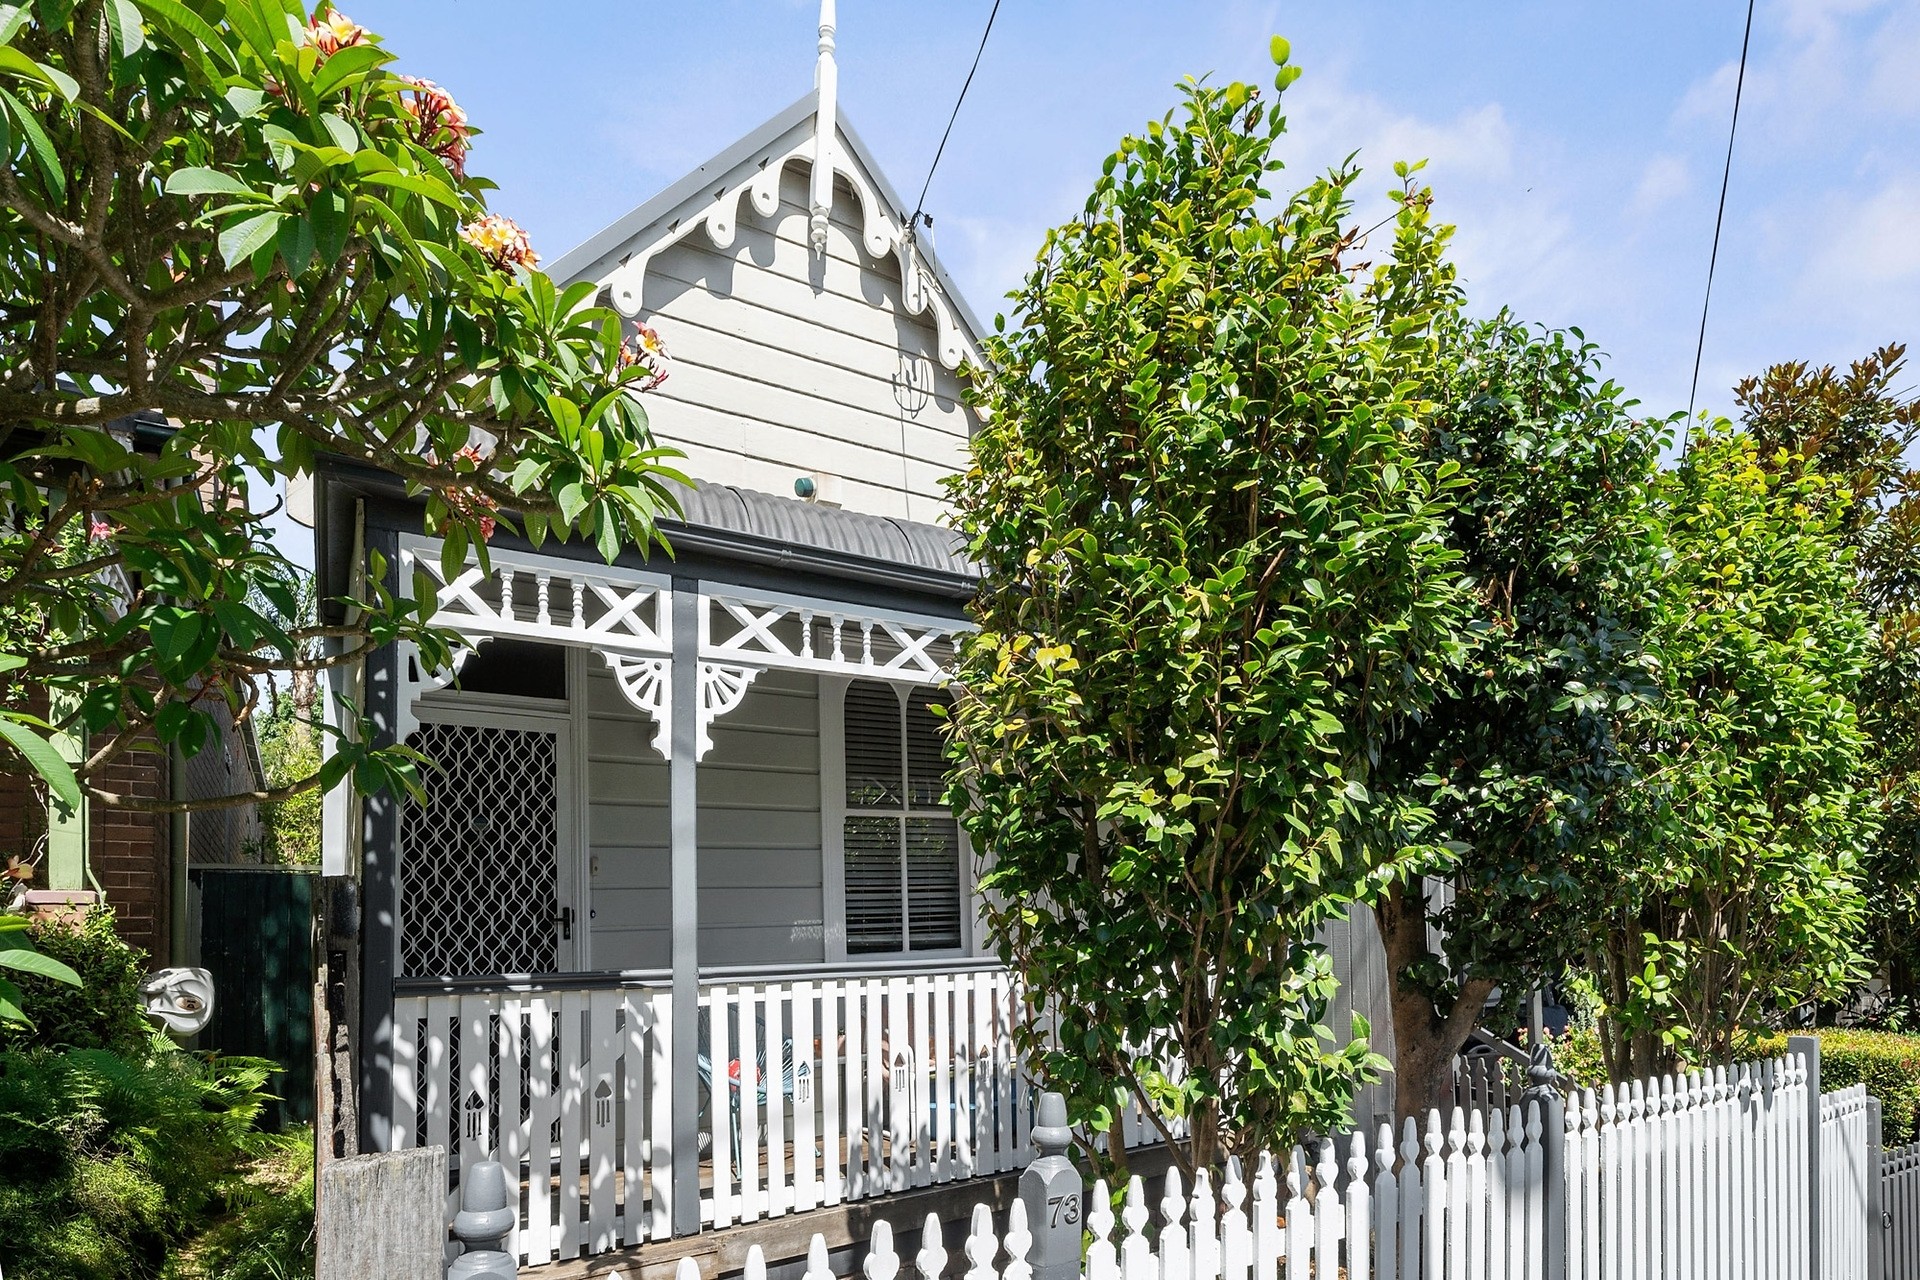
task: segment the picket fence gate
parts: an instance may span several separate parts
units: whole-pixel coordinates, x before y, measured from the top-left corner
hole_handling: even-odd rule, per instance
[[[1390,1126],[1259,1159],[1249,1182],[1239,1161],[1196,1173],[1190,1194],[1176,1170],[1151,1210],[1140,1178],[1131,1180],[1116,1216],[1105,1183],[1095,1183],[1088,1200],[1082,1280],[1553,1280],[1845,1280],[1868,1280],[1872,1238],[1867,1217],[1872,1150],[1869,1098],[1861,1086],[1813,1099],[1808,1061],[1796,1054],[1776,1060],[1696,1072],[1483,1110],[1460,1107],[1404,1125],[1397,1144]],[[1029,1280],[1032,1234],[1025,1207],[1015,1205],[1000,1236],[985,1206],[976,1207],[967,1242],[967,1280]],[[1897,1196],[1920,1197],[1920,1143],[1875,1170]],[[888,1229],[875,1232],[867,1280],[890,1280],[902,1267]],[[937,1222],[929,1222],[922,1251],[912,1262],[922,1280],[935,1280],[946,1261]],[[824,1241],[816,1237],[808,1280],[826,1280]],[[1817,1249],[1811,1171],[1820,1166]],[[1889,1266],[1888,1280],[1920,1273]]]
[[[1904,1280],[1908,1277],[1920,1277],[1920,1141],[1884,1150],[1879,1171],[1879,1205],[1881,1212],[1882,1275],[1888,1280]]]

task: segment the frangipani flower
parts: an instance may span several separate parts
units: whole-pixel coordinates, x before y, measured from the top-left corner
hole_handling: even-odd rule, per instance
[[[475,488],[448,486],[440,491],[452,514],[463,519],[475,519],[483,541],[490,541],[496,528],[497,503],[488,495]],[[453,464],[457,470],[484,470],[491,462],[476,445],[469,444],[459,449],[454,455]]]
[[[304,46],[310,45],[318,50],[321,61],[343,48],[368,42],[369,34],[365,28],[353,22],[337,11],[328,6],[317,11],[299,35],[299,43]]]
[[[638,366],[647,369],[648,377],[633,384],[643,391],[652,390],[662,384],[668,376],[667,367],[669,356],[656,330],[646,325],[637,325],[634,336],[623,341],[620,351],[620,369]]]
[[[465,180],[464,162],[470,145],[470,131],[467,115],[445,89],[430,81],[408,76],[400,76],[412,91],[402,101],[416,122],[415,141],[442,159],[457,180]]]
[[[539,262],[539,256],[531,249],[528,234],[511,219],[497,215],[487,215],[462,227],[460,233],[462,238],[502,270],[510,270],[516,266],[531,268]]]

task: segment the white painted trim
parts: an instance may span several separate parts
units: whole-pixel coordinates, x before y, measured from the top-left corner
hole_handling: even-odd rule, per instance
[[[571,647],[566,651],[568,706],[573,786],[570,797],[574,823],[571,855],[575,870],[574,909],[579,922],[575,966],[584,971],[593,968],[592,940],[594,919],[590,829],[591,768],[588,651]]]
[[[400,540],[400,582],[403,591],[410,589],[415,571],[424,573],[435,581],[439,604],[431,621],[476,642],[491,637],[510,637],[640,656],[670,656],[672,581],[663,575],[616,566],[591,565],[570,559],[502,550],[490,552],[491,574],[483,574],[474,559],[450,580],[442,569],[440,540],[404,534]],[[537,585],[534,617],[523,617],[512,608],[510,598],[497,607],[478,597],[478,588],[490,578],[515,581],[528,576]],[[598,604],[598,616],[589,621],[584,606],[589,596]]]
[[[845,780],[844,705],[852,676],[824,673],[818,675],[819,757],[822,869],[822,899],[824,958],[829,964],[847,961],[844,865]]]
[[[771,217],[780,207],[780,178],[789,163],[804,164],[809,174],[810,237],[819,249],[824,250],[824,220],[818,210],[819,191],[824,187],[831,201],[834,177],[844,178],[860,204],[861,244],[876,262],[894,256],[900,269],[902,309],[932,322],[942,365],[951,371],[966,363],[984,369],[985,362],[951,298],[940,273],[927,262],[914,237],[860,163],[851,161],[835,120],[824,121],[817,106],[808,133],[751,168],[736,164],[717,191],[707,185],[684,203],[675,217],[650,223],[650,235],[630,241],[619,262],[599,280],[623,315],[637,318],[643,313],[644,284],[648,267],[656,256],[702,228],[712,246],[725,251],[734,245],[742,200],[749,200],[760,217]]]
[[[742,590],[717,584],[703,584],[698,601],[700,653],[703,662],[729,662],[807,672],[845,674],[900,686],[945,684],[950,674],[942,659],[954,650],[958,637],[974,629],[967,621],[779,593]],[[801,649],[796,653],[772,628],[797,620],[803,628]],[[722,641],[713,639],[716,610],[740,629]],[[884,660],[877,658],[872,644],[876,632],[883,643],[890,641],[899,651]],[[824,629],[824,653],[815,648],[813,630]]]

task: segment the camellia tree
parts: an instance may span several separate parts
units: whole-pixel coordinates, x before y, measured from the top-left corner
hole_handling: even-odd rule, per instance
[[[1811,468],[1834,479],[1850,497],[1840,525],[1841,539],[1854,550],[1857,594],[1872,621],[1873,635],[1856,703],[1871,745],[1880,827],[1861,869],[1868,910],[1871,963],[1884,985],[1885,1006],[1868,1012],[1887,1017],[1920,1012],[1920,472],[1908,466],[1907,455],[1920,436],[1920,401],[1895,389],[1905,367],[1906,347],[1890,343],[1842,369],[1791,362],[1777,365],[1735,386],[1743,426],[1760,444],[1762,458],[1781,457],[1791,472]]]
[[[130,749],[198,747],[210,733],[215,705],[248,716],[269,673],[353,661],[371,645],[409,638],[432,664],[446,661],[448,637],[430,625],[432,593],[386,582],[379,564],[341,626],[291,625],[301,574],[268,539],[258,497],[332,455],[392,472],[421,496],[451,564],[477,553],[511,510],[532,538],[575,530],[612,557],[622,544],[651,540],[675,478],[652,441],[639,395],[662,376],[657,339],[630,331],[583,286],[559,292],[515,224],[485,209],[487,183],[466,168],[474,130],[445,89],[391,72],[380,40],[339,13],[289,0],[42,0],[0,7],[0,350],[0,654],[8,655],[0,702],[18,749],[26,713],[92,736],[74,771],[95,801],[150,810],[182,807],[104,789],[101,771]],[[347,734],[324,765],[261,796],[215,797],[198,804],[274,799],[351,777],[364,790],[411,782],[414,759],[402,749],[371,750]]]
[[[1432,861],[1411,804],[1396,835],[1370,790],[1375,760],[1397,723],[1428,706],[1454,657],[1468,600],[1445,534],[1449,468],[1426,460],[1437,329],[1457,308],[1457,291],[1425,193],[1402,166],[1393,244],[1378,266],[1360,263],[1348,165],[1274,203],[1266,192],[1286,122],[1254,87],[1187,83],[1182,109],[1121,143],[1078,220],[1052,231],[1002,333],[991,339],[972,466],[952,484],[959,523],[984,574],[959,664],[950,801],[990,861],[982,883],[988,927],[1034,1000],[1019,1045],[1084,1124],[1108,1130],[1118,1106],[1140,1102],[1155,1122],[1184,1115],[1193,1139],[1174,1154],[1187,1167],[1343,1122],[1355,1084],[1383,1065],[1360,1040],[1340,1045],[1322,1023],[1335,978],[1314,936],[1322,923]],[[1297,76],[1275,41],[1281,91]]]
[[[1616,900],[1618,877],[1600,851],[1602,837],[1622,818],[1620,802],[1636,771],[1618,741],[1621,721],[1654,692],[1649,660],[1640,643],[1659,567],[1660,526],[1649,495],[1667,427],[1635,414],[1619,387],[1598,374],[1596,350],[1576,332],[1536,332],[1504,315],[1449,331],[1425,452],[1435,464],[1455,466],[1460,481],[1446,528],[1472,587],[1473,613],[1462,636],[1468,650],[1457,680],[1422,716],[1406,718],[1379,766],[1375,793],[1396,790],[1433,809],[1432,838],[1450,847],[1443,895],[1415,880],[1391,884],[1374,909],[1390,975],[1397,1110],[1401,1116],[1422,1116],[1452,1099],[1452,1060],[1486,1018],[1510,1019],[1528,994],[1584,958],[1589,929]]]
[[[1868,656],[1869,621],[1854,595],[1853,558],[1843,537],[1851,499],[1844,485],[1815,471],[1791,467],[1784,451],[1767,457],[1753,437],[1722,426],[1699,436],[1657,488],[1669,557],[1644,639],[1656,662],[1659,696],[1628,717],[1621,744],[1640,764],[1629,821],[1603,849],[1626,886],[1619,903],[1589,936],[1609,1016],[1601,1023],[1608,1068],[1615,1078],[1651,1076],[1684,1061],[1725,1061],[1737,1033],[1776,1012],[1840,993],[1858,979],[1865,907],[1858,868],[1876,828],[1869,748],[1853,703]]]

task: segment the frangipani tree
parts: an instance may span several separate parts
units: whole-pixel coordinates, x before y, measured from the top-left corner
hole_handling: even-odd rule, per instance
[[[1335,985],[1330,960],[1314,942],[1319,925],[1429,862],[1416,805],[1388,822],[1369,790],[1374,763],[1394,724],[1430,703],[1457,652],[1466,594],[1444,535],[1448,472],[1421,459],[1438,327],[1457,305],[1444,239],[1404,166],[1391,247],[1374,267],[1359,261],[1349,166],[1275,201],[1267,194],[1285,121],[1251,86],[1186,84],[1183,108],[1120,144],[1080,218],[1050,232],[1008,327],[988,342],[987,422],[953,491],[959,522],[984,573],[958,672],[951,801],[991,863],[982,883],[990,931],[1037,1001],[1020,1045],[1084,1123],[1107,1129],[1119,1102],[1145,1101],[1149,1115],[1190,1117],[1192,1142],[1174,1155],[1194,1165],[1343,1121],[1354,1086],[1383,1063],[1320,1026]],[[1281,91],[1297,76],[1276,40]]]
[[[370,646],[406,637],[443,663],[448,638],[428,624],[433,597],[382,581],[382,564],[340,625],[290,625],[300,574],[268,537],[257,492],[306,474],[324,453],[392,472],[422,496],[451,563],[477,552],[511,511],[535,540],[566,529],[593,538],[605,555],[653,537],[675,476],[652,441],[639,395],[662,376],[657,338],[630,331],[582,285],[562,292],[541,272],[523,231],[484,206],[489,183],[467,171],[474,130],[445,89],[391,72],[386,46],[340,13],[290,0],[43,0],[0,7],[0,577],[0,651],[18,660],[0,676],[0,712],[35,711],[94,735],[75,772],[95,800],[149,809],[179,807],[112,793],[98,782],[103,768],[141,742],[193,750],[208,737],[214,703],[247,715],[270,673],[352,660]],[[347,738],[322,769],[275,794],[353,778],[364,790],[409,780],[413,763],[405,751],[374,752]],[[135,441],[136,414],[165,428]],[[311,656],[320,638],[337,640],[335,657]]]

